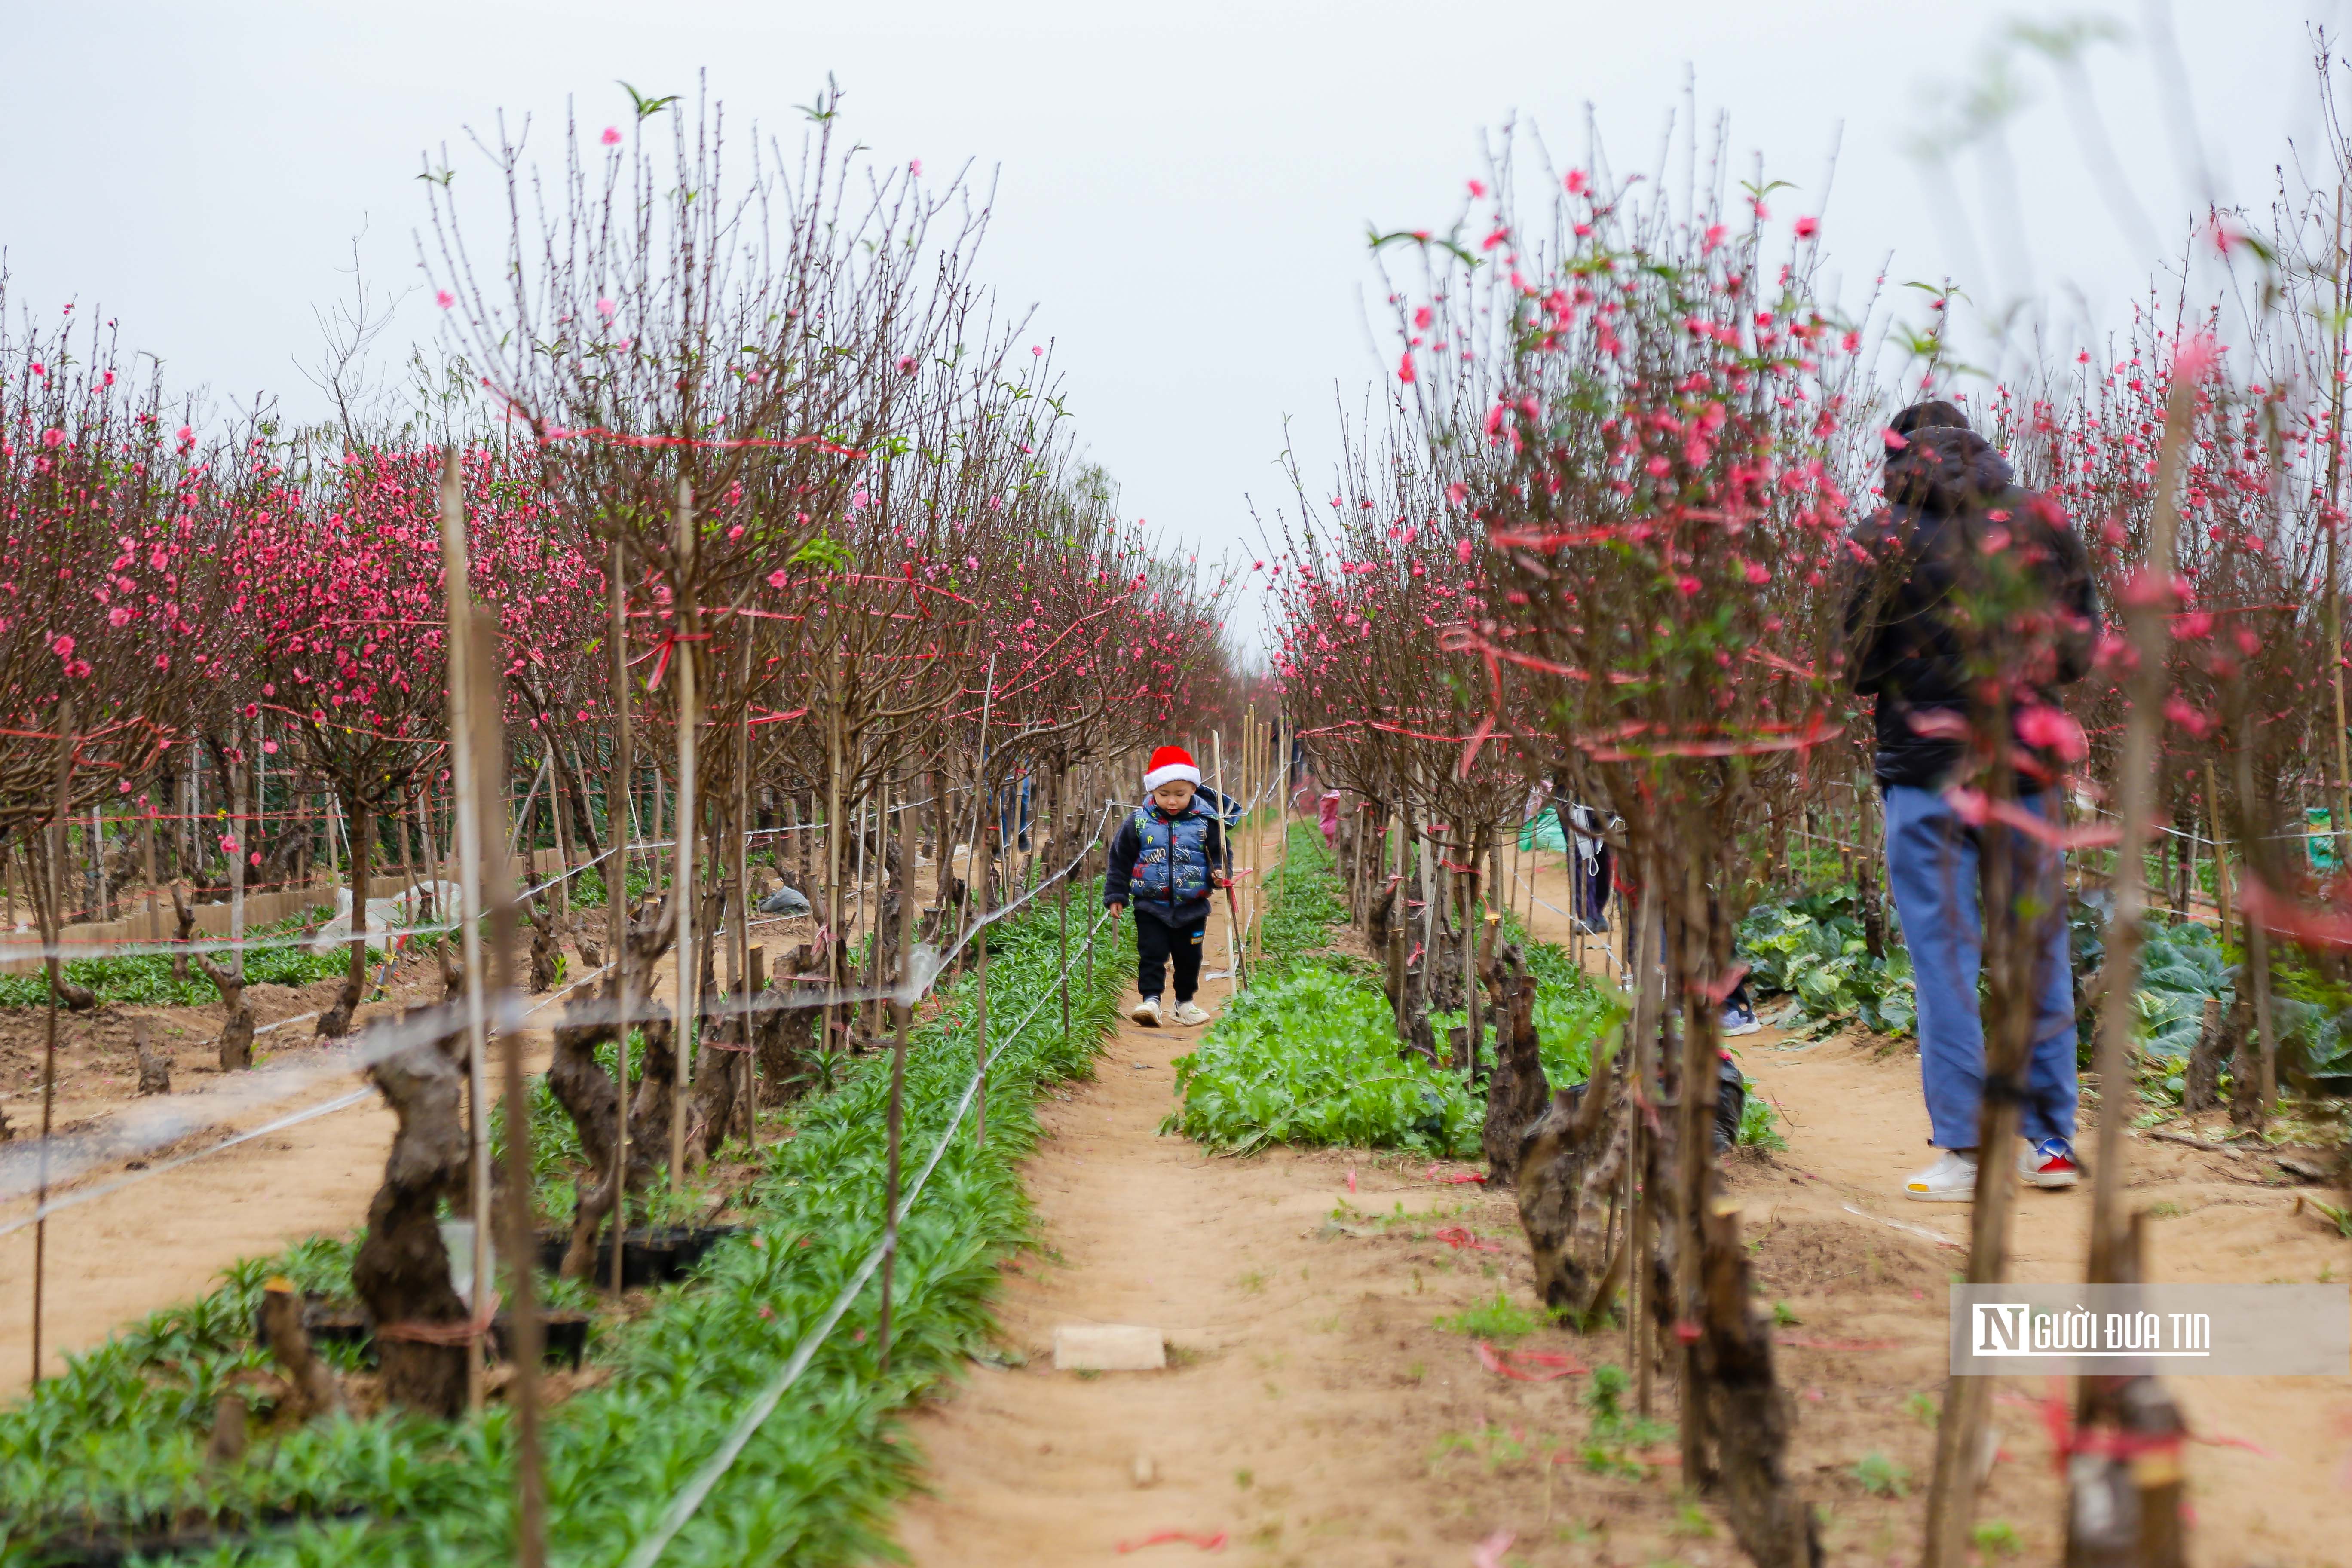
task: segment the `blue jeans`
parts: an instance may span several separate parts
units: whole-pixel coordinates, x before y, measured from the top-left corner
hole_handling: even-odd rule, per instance
[[[1937,791],[1895,784],[1884,792],[1889,883],[1914,967],[1923,1089],[1937,1149],[1973,1149],[1979,1144],[1986,1055],[1978,992],[1983,942],[1979,831],[1964,824]],[[2041,939],[2031,1054],[2023,1088],[2021,1131],[2028,1140],[2074,1139],[2077,1113],[2076,1037],[2061,852],[2012,830],[2013,888],[2040,906]],[[2046,795],[2025,797],[2023,805],[2045,818],[2052,804]]]

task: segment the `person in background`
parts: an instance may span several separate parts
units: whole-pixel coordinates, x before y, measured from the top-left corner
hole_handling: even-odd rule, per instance
[[[1984,941],[1982,836],[1949,798],[1968,755],[1963,739],[1983,687],[1983,648],[1972,671],[1966,638],[1981,620],[1995,571],[2013,574],[2002,586],[2027,602],[2000,623],[2000,675],[2021,706],[2044,717],[2032,739],[2072,727],[2048,693],[2087,672],[2098,610],[2083,543],[2057,507],[2016,484],[2011,467],[1948,402],[1926,402],[1899,412],[1886,435],[1885,508],[1855,529],[1850,542],[1872,565],[1857,569],[1844,602],[1847,653],[1853,689],[1875,700],[1875,779],[1883,792],[1888,879],[1915,970],[1922,1080],[1936,1161],[1906,1182],[1906,1195],[1920,1201],[1969,1201],[1975,1192],[1981,1110],[1987,1096],[1984,1037],[1978,994]],[[2025,831],[2008,832],[2014,896],[1999,919],[2014,920],[2020,902],[2046,911],[2031,937],[2037,951],[2031,1057],[2022,1081],[1999,1087],[2022,1102],[2021,1177],[2031,1185],[2058,1189],[2076,1184],[2076,1037],[2061,852]],[[2057,816],[2056,767],[2019,737],[2019,805],[2045,820]]]
[[[1229,885],[1231,867],[1219,818],[1197,801],[1201,774],[1190,754],[1179,747],[1162,746],[1152,752],[1143,782],[1150,798],[1121,826],[1108,855],[1104,899],[1114,911],[1133,903],[1138,947],[1138,1002],[1129,1015],[1137,1024],[1156,1027],[1162,1020],[1160,998],[1168,970],[1172,966],[1175,1004],[1171,1016],[1175,1024],[1190,1026],[1206,1023],[1210,1016],[1192,1001],[1198,986],[1211,890]]]
[[[1600,813],[1592,807],[1561,802],[1559,808],[1576,859],[1571,870],[1573,891],[1571,918],[1585,935],[1606,935],[1612,930],[1605,911],[1612,883],[1613,852],[1603,837],[1607,827]]]
[[[1318,822],[1320,830],[1328,847],[1336,848],[1342,794],[1335,789],[1324,792],[1318,802]]]

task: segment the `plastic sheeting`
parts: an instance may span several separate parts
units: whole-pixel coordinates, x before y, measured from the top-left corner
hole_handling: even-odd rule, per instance
[[[461,906],[462,890],[457,883],[445,880],[415,884],[397,896],[366,900],[363,934],[372,941],[415,925],[446,922]],[[334,917],[311,935],[310,947],[321,953],[352,940],[352,900],[348,888],[335,889],[336,910]]]

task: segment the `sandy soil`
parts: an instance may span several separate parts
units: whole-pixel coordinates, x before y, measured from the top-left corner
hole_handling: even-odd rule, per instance
[[[64,1371],[66,1355],[85,1351],[152,1311],[209,1292],[223,1268],[241,1258],[272,1253],[310,1236],[348,1234],[363,1225],[397,1121],[373,1094],[350,1106],[205,1158],[58,1214],[47,1226],[42,1375]],[[215,1045],[222,1013],[218,1006],[176,1009],[107,1006],[81,1017],[61,1014],[57,1125],[61,1131],[101,1129],[131,1100],[137,1076],[129,1020],[142,1012],[157,1020],[156,1042],[173,1059],[173,1099],[201,1104],[207,1091],[223,1085]],[[31,1378],[31,1304],[35,1234],[30,1226],[0,1237],[0,1399],[20,1393]],[[38,1131],[41,1016],[32,1011],[0,1019],[0,1078],[10,1119],[21,1135]],[[225,1111],[175,1143],[140,1156],[150,1166],[366,1087],[358,1074],[341,1074],[266,1107]],[[399,964],[384,1001],[362,1007],[358,1021],[442,996],[438,966],[428,958]],[[326,982],[299,989],[256,985],[248,994],[262,1026],[330,1005],[336,985]],[[314,1046],[307,1021],[257,1037],[257,1068]],[[58,1188],[62,1194],[117,1180],[139,1167],[127,1160],[105,1163]],[[806,922],[766,921],[754,927],[755,939],[774,945],[805,939]],[[0,1204],[0,1225],[32,1212],[30,1199]],[[662,964],[656,986],[675,985],[675,957]],[[535,1071],[545,1068],[543,1039],[525,1058]],[[568,962],[574,977],[588,973],[574,952]]]
[[[1171,1531],[1151,1551],[1187,1558],[1219,1535],[1255,1561],[1286,1563],[1727,1564],[1743,1561],[1713,1509],[1689,1506],[1671,1462],[1600,1475],[1586,1463],[1586,1375],[1542,1384],[1502,1378],[1482,1365],[1473,1341],[1436,1321],[1504,1292],[1531,1302],[1530,1271],[1509,1198],[1444,1180],[1471,1168],[1333,1151],[1223,1161],[1156,1130],[1171,1104],[1171,1062],[1198,1033],[1122,1027],[1097,1079],[1057,1098],[1029,1174],[1045,1225],[1039,1247],[1005,1267],[1002,1341],[1010,1366],[975,1364],[966,1385],[918,1417],[935,1494],[905,1510],[900,1541],[921,1565],[1111,1563]],[[1745,1203],[1759,1289],[1798,1320],[1780,1331],[1783,1381],[1797,1393],[1793,1471],[1826,1515],[1832,1563],[1916,1563],[1944,1352],[1945,1288],[1958,1266],[1966,1209],[1904,1201],[1898,1183],[1924,1156],[1915,1054],[1847,1041],[1813,1044],[1770,1030],[1740,1042],[1743,1067],[1786,1114],[1789,1153],[1735,1160],[1727,1184]],[[2175,1380],[2201,1441],[2188,1456],[2200,1563],[2212,1568],[2300,1568],[2341,1563],[2352,1527],[2352,1388],[2317,1380]],[[2154,1259],[2163,1279],[2312,1281],[2352,1277],[2352,1247],[2294,1205],[2294,1190],[2268,1164],[2135,1139],[2132,1197],[2159,1209]],[[2013,1530],[2017,1563],[2053,1563],[2061,1554],[2060,1492],[2037,1388],[2019,1384],[1997,1394],[2001,1455],[1979,1518]],[[1054,1328],[1093,1321],[1157,1326],[1172,1349],[1167,1372],[1087,1375],[1052,1371]],[[2079,1277],[2089,1195],[2027,1193],[2016,1228],[2017,1278]],[[1580,1339],[1546,1329],[1520,1346],[1623,1363],[1622,1334]],[[1567,889],[1556,869],[1539,879],[1541,898],[1564,908]],[[1538,934],[1563,937],[1562,921],[1538,906]]]

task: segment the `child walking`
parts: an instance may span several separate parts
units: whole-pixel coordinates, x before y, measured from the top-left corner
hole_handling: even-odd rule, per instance
[[[1175,1001],[1171,1021],[1188,1026],[1207,1023],[1209,1015],[1194,1004],[1212,889],[1229,885],[1229,864],[1220,820],[1195,800],[1201,774],[1190,755],[1181,748],[1164,745],[1152,752],[1143,783],[1150,797],[1121,827],[1109,850],[1104,901],[1113,910],[1133,903],[1139,955],[1138,990],[1140,999],[1129,1015],[1137,1024],[1156,1027],[1162,1019],[1160,1000],[1164,973],[1172,960]]]

